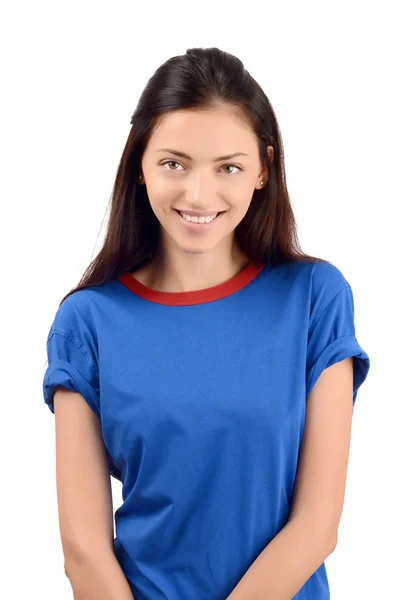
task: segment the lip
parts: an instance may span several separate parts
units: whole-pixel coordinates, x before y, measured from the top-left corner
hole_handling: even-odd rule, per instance
[[[194,223],[190,222],[185,219],[180,215],[178,210],[174,209],[177,214],[178,218],[182,221],[183,226],[189,231],[195,233],[205,232],[209,230],[216,225],[217,222],[222,219],[226,212],[224,211],[209,223]]]
[[[204,216],[204,217],[211,216],[214,214],[217,214],[223,212],[222,210],[218,211],[195,211],[179,209],[174,209],[178,212],[187,214],[191,216],[195,216],[199,217]]]

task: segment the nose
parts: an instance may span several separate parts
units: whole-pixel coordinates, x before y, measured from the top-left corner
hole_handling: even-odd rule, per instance
[[[211,206],[212,203],[217,194],[217,184],[214,176],[209,174],[192,173],[191,175],[187,180],[185,191],[185,197],[192,209],[201,210],[205,210],[207,206]]]

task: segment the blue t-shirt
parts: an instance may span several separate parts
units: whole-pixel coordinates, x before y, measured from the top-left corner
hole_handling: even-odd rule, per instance
[[[225,600],[259,554],[287,523],[294,486],[299,450],[305,423],[306,399],[324,369],[350,356],[354,357],[353,409],[358,389],[369,371],[369,359],[355,337],[353,290],[339,269],[331,263],[296,263],[258,268],[251,264],[227,282],[203,290],[183,292],[160,292],[147,287],[127,272],[105,284],[76,291],[58,307],[47,341],[48,364],[43,383],[44,400],[53,413],[53,393],[58,384],[81,394],[100,420],[111,474],[122,482],[122,504],[115,512],[114,550],[136,600]],[[292,600],[327,600],[331,597],[324,562],[302,587]]]

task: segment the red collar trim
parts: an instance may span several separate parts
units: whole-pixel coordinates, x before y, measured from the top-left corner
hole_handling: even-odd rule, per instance
[[[176,306],[200,304],[222,299],[238,291],[253,280],[265,266],[256,267],[254,263],[249,263],[242,271],[229,280],[218,285],[198,290],[182,292],[166,292],[152,289],[139,282],[131,273],[127,272],[122,273],[117,279],[127,288],[132,292],[142,298],[158,304],[171,305]]]

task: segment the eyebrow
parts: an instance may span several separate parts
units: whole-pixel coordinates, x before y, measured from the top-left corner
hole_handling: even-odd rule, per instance
[[[187,154],[186,153],[168,148],[160,148],[162,149],[157,149],[157,152],[162,152],[160,151],[168,152],[177,156],[188,159],[188,160],[192,160],[192,158]],[[237,152],[235,153],[223,156],[213,159],[213,162],[217,162],[223,160],[228,160],[237,156],[249,156],[248,154],[241,152]]]

